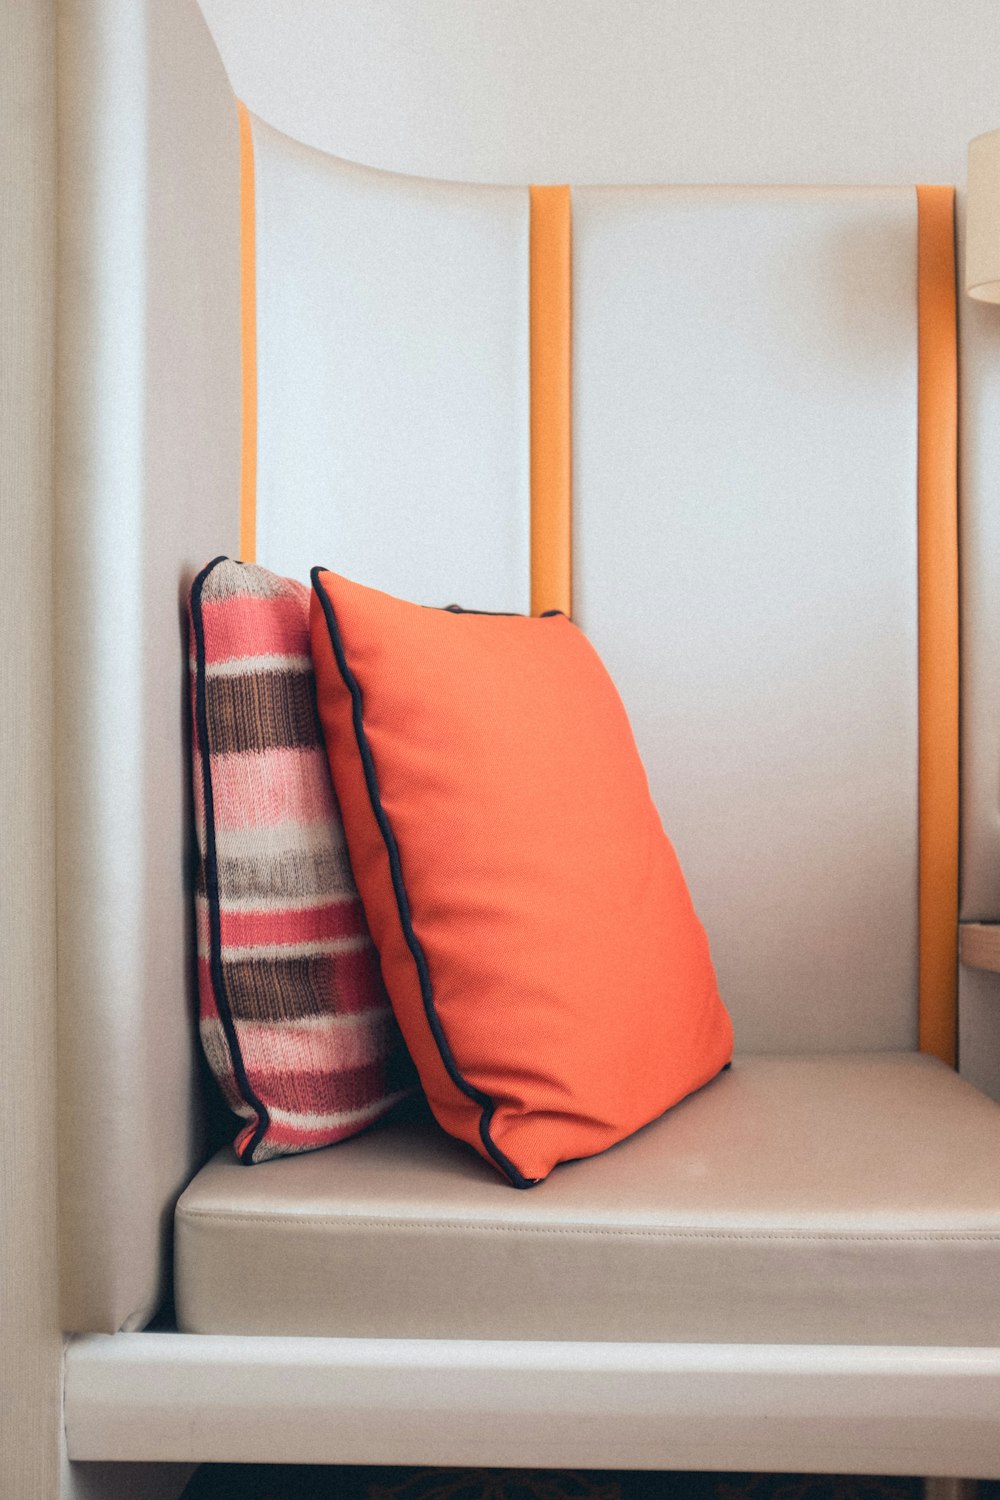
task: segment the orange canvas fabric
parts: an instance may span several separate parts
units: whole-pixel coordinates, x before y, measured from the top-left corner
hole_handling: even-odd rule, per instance
[[[566,617],[498,616],[422,608],[317,569],[313,574],[311,630],[319,709],[351,860],[393,1006],[437,1120],[448,1132],[472,1145],[519,1187],[541,1181],[557,1163],[602,1151],[646,1124],[719,1073],[731,1057],[733,1032],[717,990],[707,939],[651,797],[624,708],[594,649]]]

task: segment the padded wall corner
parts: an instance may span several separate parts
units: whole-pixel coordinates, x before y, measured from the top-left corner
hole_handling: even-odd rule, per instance
[[[65,0],[60,15],[60,202],[56,588],[58,877],[62,1246],[65,1327],[109,1331],[143,1322],[162,1295],[169,1214],[200,1153],[192,1006],[190,929],[184,599],[192,576],[211,554],[236,549],[240,424],[239,263],[239,180],[236,102],[195,0]]]

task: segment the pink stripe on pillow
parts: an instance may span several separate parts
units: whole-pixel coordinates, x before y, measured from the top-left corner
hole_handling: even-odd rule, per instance
[[[350,937],[368,937],[368,929],[357,899],[345,898],[316,907],[252,911],[226,911],[221,914],[221,940],[223,949],[286,944],[319,943]]]
[[[282,822],[306,823],[337,818],[332,785],[317,774],[318,762],[325,759],[321,748],[272,747],[250,756],[243,754],[218,755],[213,762],[213,788],[217,828],[269,826]]]
[[[276,1071],[269,1075],[270,1091],[264,1089],[262,1097],[270,1113],[292,1117],[317,1117],[341,1115],[367,1107],[382,1094],[382,1075],[379,1063],[367,1063],[355,1068],[337,1068],[337,1086],[335,1090],[330,1088],[330,1074],[328,1070],[294,1071]]]
[[[198,971],[199,987],[199,1018],[204,1025],[213,1020],[218,1020],[218,1012],[210,969],[207,941],[203,951],[199,941]]]
[[[255,1148],[254,1161],[264,1161],[282,1155],[311,1150],[348,1139],[375,1122],[391,1107],[405,1097],[410,1090],[402,1090],[387,1097],[381,1104],[373,1104],[354,1111],[344,1111],[332,1117],[322,1117],[318,1123],[306,1116],[300,1123],[298,1117],[279,1115],[273,1119],[264,1144]],[[253,1139],[253,1126],[248,1124],[238,1135],[234,1144],[238,1154],[244,1154]]]
[[[302,625],[303,607],[298,592],[287,597],[265,598],[240,597],[235,608],[233,599],[218,602],[204,601],[202,610],[205,629],[205,659],[207,667],[240,658],[276,654],[308,657],[310,653],[308,625],[308,591],[303,588],[305,599],[305,630]]]
[[[313,907],[277,907],[271,910],[225,910],[220,913],[220,934],[222,958],[228,961],[234,953],[252,955],[255,949],[275,950],[285,946],[291,951],[306,946],[319,953],[340,953],[347,947],[370,946],[371,940],[363,912],[354,898],[344,897]],[[199,955],[210,957],[212,937],[208,902],[199,897],[196,908],[196,925]]]
[[[271,1058],[275,1072],[295,1073],[355,1069],[377,1062],[390,1042],[395,1042],[393,1023],[380,1007],[353,1015],[326,1015],[314,1018],[314,1024],[290,1022],[279,1026],[272,1022],[237,1022],[239,1040],[245,1059],[258,1062]],[[225,1040],[218,1017],[204,1017],[200,1023],[203,1044],[224,1047]]]

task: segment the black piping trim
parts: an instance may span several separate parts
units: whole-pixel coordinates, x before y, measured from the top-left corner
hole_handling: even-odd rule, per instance
[[[319,576],[326,570],[316,567],[311,572],[312,585],[323,610],[337,666],[352,699],[352,722],[372,809],[386,847],[401,928],[416,967],[426,1019],[449,1078],[462,1094],[480,1106],[479,1134],[486,1152],[516,1188],[529,1188],[539,1180],[525,1178],[491,1138],[490,1127],[497,1102],[463,1078],[452,1053],[435,1008],[433,992],[426,956],[414,930],[403,877],[398,844],[381,801],[375,765],[364,727],[362,692],[348,664],[332,604]]]
[[[493,611],[470,609],[454,603],[444,607],[444,612],[462,615],[471,615],[510,618],[520,618],[524,619],[532,617],[510,611]],[[542,612],[537,618],[547,618],[555,616],[567,617],[561,609],[551,609]]]
[[[444,607],[444,612],[462,615],[473,615],[511,618],[524,618],[513,611],[493,611],[470,609],[453,603]]]
[[[209,912],[210,944],[210,970],[217,1008],[230,1053],[237,1086],[245,1102],[257,1113],[258,1121],[250,1140],[239,1160],[249,1166],[270,1124],[268,1111],[251,1086],[242,1056],[224,980],[221,958],[221,918],[214,816],[214,797],[211,777],[207,709],[205,640],[201,596],[207,578],[217,565],[228,560],[224,555],[212,560],[195,578],[191,592],[191,610],[196,652],[196,687],[195,720],[202,765],[202,779],[206,834],[204,859],[205,881]]]

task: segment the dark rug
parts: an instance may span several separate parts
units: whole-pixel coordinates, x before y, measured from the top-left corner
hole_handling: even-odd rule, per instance
[[[566,1471],[497,1469],[444,1469],[262,1465],[202,1465],[184,1490],[184,1500],[919,1500],[923,1488],[920,1479],[844,1476]],[[994,1486],[983,1486],[983,1500]]]

